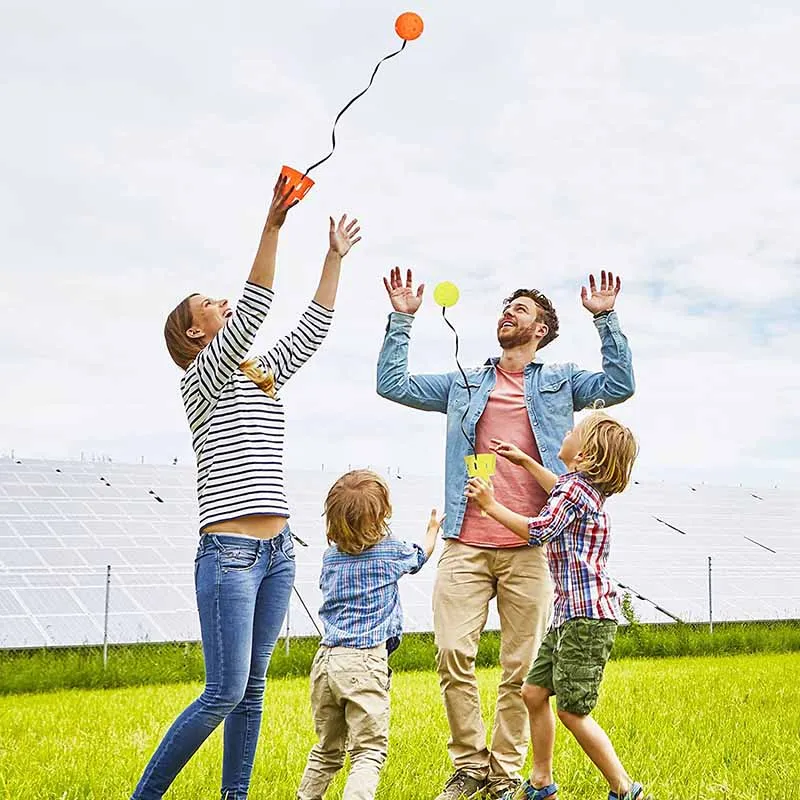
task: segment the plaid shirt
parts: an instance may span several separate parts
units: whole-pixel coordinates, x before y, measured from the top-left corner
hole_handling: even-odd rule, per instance
[[[319,613],[324,626],[323,645],[359,648],[371,648],[395,638],[399,639],[402,633],[403,616],[397,582],[405,574],[416,573],[428,559],[421,547],[389,536],[356,556],[339,551],[335,546],[328,547],[323,556],[320,584],[323,600]]]
[[[583,617],[618,620],[618,609],[615,588],[605,570],[610,548],[610,540],[608,516],[603,509],[604,496],[577,471],[562,476],[558,479],[546,504],[538,516],[529,519],[529,544],[535,546],[547,544],[548,562],[555,589],[554,617],[550,626],[554,629],[573,618]]]

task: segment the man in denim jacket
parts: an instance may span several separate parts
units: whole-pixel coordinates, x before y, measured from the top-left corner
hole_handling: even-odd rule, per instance
[[[493,439],[512,441],[557,475],[566,471],[557,456],[564,434],[573,427],[573,413],[601,401],[607,407],[631,398],[634,388],[631,354],[613,307],[621,282],[603,271],[598,289],[593,275],[581,293],[583,306],[592,313],[601,340],[602,372],[591,373],[571,364],[545,364],[535,359],[536,353],[558,335],[558,318],[549,300],[538,291],[519,289],[506,299],[496,329],[502,357],[489,359],[483,366],[465,370],[469,386],[459,371],[437,374],[409,375],[408,348],[414,315],[422,303],[423,284],[415,292],[410,269],[404,283],[397,267],[384,282],[393,308],[378,361],[377,390],[380,396],[413,408],[447,414],[444,550],[438,565],[433,601],[438,674],[451,733],[449,751],[455,770],[436,800],[454,800],[472,796],[498,797],[517,783],[527,749],[526,713],[521,697],[521,683],[544,635],[551,610],[552,588],[544,550],[519,544],[519,540],[467,502],[464,491],[468,480],[466,457],[491,451]],[[487,749],[474,669],[480,634],[487,620],[489,601],[496,596],[501,628],[500,662],[502,669],[491,746]],[[492,479],[498,500],[524,514],[536,517],[547,497],[528,473],[499,458]]]

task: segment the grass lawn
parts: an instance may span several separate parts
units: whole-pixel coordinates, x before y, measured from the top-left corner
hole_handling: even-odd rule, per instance
[[[800,796],[800,653],[739,656],[610,661],[595,718],[606,728],[631,776],[645,783],[657,800],[752,798],[790,800]],[[201,691],[199,683],[100,690],[77,690],[0,696],[0,799],[9,800],[128,799],[149,756],[173,718]],[[377,800],[433,800],[451,771],[446,751],[447,729],[435,674],[431,672],[394,673],[390,751]],[[310,716],[307,678],[287,678],[268,681],[264,719],[250,796],[251,800],[292,800],[314,737]],[[605,799],[608,788],[565,730],[558,725],[555,768],[560,800]],[[196,800],[218,798],[221,759],[221,730],[215,732],[175,782],[166,800]],[[479,670],[482,702],[487,720],[492,712],[499,675],[497,668]],[[328,798],[341,797],[342,775],[330,790]]]

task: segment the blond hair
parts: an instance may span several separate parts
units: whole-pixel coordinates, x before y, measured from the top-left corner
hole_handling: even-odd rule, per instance
[[[190,302],[192,297],[199,296],[195,293],[188,296],[178,304],[168,316],[164,328],[164,333],[167,349],[174,362],[183,370],[187,370],[198,354],[204,349],[205,345],[198,340],[188,336],[187,331],[194,323]],[[275,399],[275,383],[273,374],[270,370],[264,371],[260,366],[257,359],[251,359],[242,363],[239,368],[242,372],[269,396]]]
[[[349,472],[340,477],[332,486],[325,500],[326,534],[328,542],[337,546],[340,551],[354,555],[358,554],[382,540],[389,533],[388,522],[392,512],[388,486],[381,476],[369,470],[362,469]]]
[[[606,497],[623,491],[629,483],[633,465],[638,453],[638,446],[633,434],[629,429],[604,412],[594,412],[581,423],[580,434],[581,441],[579,457],[576,466],[583,476]]]

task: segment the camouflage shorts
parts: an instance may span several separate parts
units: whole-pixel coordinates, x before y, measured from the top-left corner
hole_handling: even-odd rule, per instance
[[[543,687],[556,696],[558,709],[581,715],[588,715],[596,705],[604,668],[611,653],[617,627],[616,621],[606,619],[574,618],[547,633],[526,678],[526,683]]]

